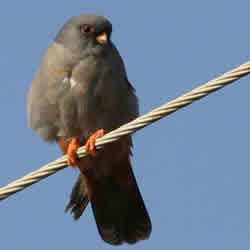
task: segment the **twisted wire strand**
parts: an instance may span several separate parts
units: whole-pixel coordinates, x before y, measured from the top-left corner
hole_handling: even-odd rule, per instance
[[[212,93],[249,74],[250,72],[250,61],[232,70],[188,92],[177,98],[130,122],[122,126],[121,127],[106,134],[102,137],[96,140],[96,146],[97,150],[101,149],[105,144],[113,142],[119,140],[123,136],[135,133],[137,130],[141,129],[162,118],[173,113],[182,108]],[[0,188],[0,200],[2,200],[17,192],[18,192],[31,185],[47,177],[68,166],[66,156],[62,156],[56,160],[44,166],[39,169],[28,174],[23,177],[12,182],[5,186]],[[85,157],[87,155],[85,151],[85,147],[80,147],[77,153],[79,158]]]

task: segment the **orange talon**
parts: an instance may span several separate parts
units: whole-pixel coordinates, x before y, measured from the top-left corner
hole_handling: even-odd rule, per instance
[[[67,160],[69,165],[74,166],[76,166],[78,163],[77,153],[78,149],[80,146],[78,138],[73,138],[70,143],[67,150],[67,155],[68,159]]]
[[[93,134],[89,137],[85,145],[86,152],[91,154],[94,158],[96,155],[96,149],[95,145],[96,139],[97,139],[103,136],[104,134],[104,129],[100,129],[98,130]]]

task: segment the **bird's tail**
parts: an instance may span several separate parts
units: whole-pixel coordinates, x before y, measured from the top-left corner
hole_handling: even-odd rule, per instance
[[[115,166],[111,166],[113,170],[111,175],[103,176],[99,178],[94,177],[92,172],[87,172],[87,185],[91,195],[90,199],[94,215],[99,232],[104,241],[114,245],[118,245],[124,242],[131,244],[135,243],[140,240],[148,238],[151,232],[151,221],[145,206],[134,176],[129,159],[121,161]]]
[[[70,200],[65,209],[65,213],[66,212],[69,210],[71,210],[72,215],[73,213],[73,217],[75,220],[79,219],[82,214],[87,206],[89,202],[87,194],[87,191],[83,181],[82,174],[80,174],[74,186],[73,187],[70,198]]]

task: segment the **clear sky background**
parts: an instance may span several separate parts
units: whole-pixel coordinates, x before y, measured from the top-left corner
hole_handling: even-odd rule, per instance
[[[70,17],[83,13],[96,13],[106,16],[113,24],[113,39],[125,61],[129,78],[135,87],[140,100],[140,111],[144,113],[249,60],[250,54],[250,0],[230,1],[226,0],[190,1],[171,0],[167,1],[66,1],[62,0],[24,1],[9,0],[1,3],[0,16],[0,64],[1,74],[0,97],[0,113],[1,163],[0,186],[4,185],[36,169],[60,156],[58,148],[55,144],[48,145],[27,128],[26,109],[26,96],[28,88],[39,63],[41,55],[61,27]],[[134,135],[134,155],[133,162],[135,174],[153,223],[153,230],[150,239],[133,246],[123,245],[120,249],[218,250],[244,250],[250,248],[250,160],[249,111],[250,75],[143,130]],[[0,238],[1,249],[109,249],[114,248],[103,242],[98,234],[90,206],[78,222],[74,222],[70,214],[63,213],[78,172],[68,168],[48,178],[5,200],[0,203]]]

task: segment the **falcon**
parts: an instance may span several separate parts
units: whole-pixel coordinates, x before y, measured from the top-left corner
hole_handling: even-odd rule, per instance
[[[132,140],[130,136],[123,137],[119,141],[105,145],[104,149],[97,152],[95,146],[96,139],[130,121],[138,116],[138,101],[133,87],[128,80],[123,60],[111,39],[112,25],[107,19],[101,16],[90,14],[86,14],[71,18],[61,29],[42,57],[39,67],[35,75],[28,93],[28,119],[30,128],[38,133],[45,141],[58,143],[63,154],[67,154],[68,164],[79,168],[79,176],[73,188],[70,199],[66,209],[71,211],[75,219],[79,218],[90,201],[97,227],[102,239],[109,244],[118,245],[125,242],[130,244],[149,238],[151,231],[151,221],[138,187],[132,170],[130,158],[131,154]],[[87,157],[78,160],[76,153],[79,147],[86,144]]]

